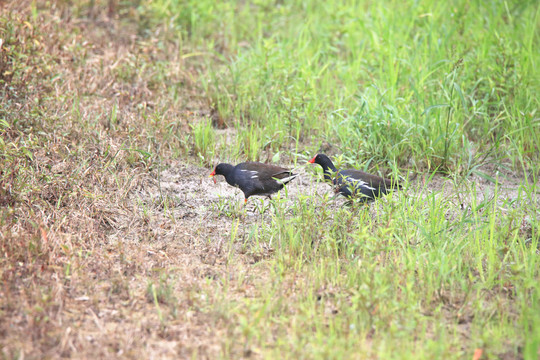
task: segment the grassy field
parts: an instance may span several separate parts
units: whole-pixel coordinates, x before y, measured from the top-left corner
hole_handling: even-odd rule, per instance
[[[501,359],[538,359],[540,355],[540,220],[539,6],[537,1],[278,1],[141,0],[23,1],[4,3],[0,9],[0,350],[3,358],[104,358]],[[271,200],[251,198],[246,209],[241,207],[243,196],[222,180],[215,186],[207,177],[215,163],[255,160],[289,166],[301,175]],[[340,167],[357,168],[381,175],[400,177],[405,188],[367,206],[333,197],[332,188],[322,182],[321,168],[305,163],[318,152],[328,153]]]

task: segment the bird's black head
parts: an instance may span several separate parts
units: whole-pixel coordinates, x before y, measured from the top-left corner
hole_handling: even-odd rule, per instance
[[[214,168],[213,172],[208,176],[213,177],[216,175],[221,175],[225,176],[231,172],[234,168],[234,166],[230,164],[224,163],[220,163]],[[214,179],[214,183],[216,183],[215,177]]]
[[[210,175],[212,176],[217,175],[225,175],[225,172],[226,174],[228,168],[232,166],[230,164],[220,163],[215,167],[213,171]]]
[[[328,169],[335,171],[337,170],[333,164],[329,157],[324,154],[317,154],[308,162],[311,163],[316,163],[322,166],[325,171]]]

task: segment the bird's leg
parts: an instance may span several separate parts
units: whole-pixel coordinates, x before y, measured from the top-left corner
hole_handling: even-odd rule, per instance
[[[243,212],[242,217],[242,222],[243,232],[242,241],[246,242],[245,241],[246,231],[246,224],[245,226],[246,218],[246,214],[247,213]],[[246,204],[244,203],[248,200],[246,199],[247,200],[243,203]]]
[[[242,220],[243,234],[242,238],[244,242],[245,240],[245,235],[246,229],[245,231],[246,226],[245,226],[247,205],[247,198],[245,198],[244,202],[242,205],[242,216],[241,214]]]

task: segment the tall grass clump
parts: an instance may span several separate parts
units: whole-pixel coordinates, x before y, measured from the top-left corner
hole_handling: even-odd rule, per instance
[[[488,357],[516,357],[535,358],[538,350],[539,318],[535,312],[539,309],[538,212],[528,186],[520,186],[518,197],[509,201],[498,184],[492,193],[471,183],[466,191],[472,195],[466,206],[457,202],[448,191],[426,191],[430,181],[404,196],[388,196],[373,209],[355,201],[348,206],[338,206],[327,196],[300,196],[289,206],[278,198],[272,201],[270,222],[262,221],[249,229],[246,242],[255,248],[273,248],[272,257],[260,266],[269,266],[271,281],[258,282],[254,291],[258,298],[238,302],[233,299],[223,299],[220,306],[230,309],[227,315],[236,326],[249,323],[249,333],[241,334],[232,342],[255,348],[268,357],[305,351],[315,358],[348,358],[363,354],[384,358],[400,353],[403,358],[468,358],[479,348]],[[529,223],[526,231],[515,224]],[[270,331],[274,338],[265,337]]]
[[[210,102],[228,122],[247,126],[252,123],[277,136],[276,146],[282,147],[301,140],[317,143],[328,136],[338,142],[346,153],[361,160],[395,159],[403,165],[410,163],[419,168],[454,168],[458,158],[469,155],[464,151],[464,143],[471,140],[475,143],[472,151],[510,160],[512,164],[528,167],[538,159],[540,124],[536,111],[539,106],[535,78],[538,55],[535,33],[539,9],[534,1],[507,2],[497,1],[488,3],[457,0],[446,2],[427,1],[414,3],[369,0],[354,3],[306,1],[245,3],[241,2],[158,1],[152,3],[152,8],[178,25],[185,40],[194,39],[195,46],[206,54],[206,69],[202,84]]]
[[[196,156],[205,164],[212,164],[215,148],[215,130],[213,129],[211,120],[207,118],[203,120],[191,125],[193,144],[193,151]]]

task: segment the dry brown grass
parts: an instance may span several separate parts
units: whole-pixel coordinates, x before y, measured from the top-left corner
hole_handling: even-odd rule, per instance
[[[2,115],[12,126],[2,134],[6,146],[2,155],[0,263],[2,286],[0,293],[0,342],[4,358],[188,357],[194,353],[213,358],[220,350],[219,333],[224,321],[197,305],[201,287],[210,287],[205,279],[218,279],[225,263],[223,255],[209,250],[207,244],[193,243],[192,235],[185,233],[187,223],[165,213],[155,177],[164,162],[180,153],[185,145],[182,136],[188,125],[205,106],[192,82],[194,70],[181,59],[182,50],[174,39],[153,34],[139,35],[135,9],[119,7],[115,2],[99,2],[70,6],[61,2],[37,2],[37,17],[32,17],[32,1],[4,4],[1,11],[3,38],[1,65],[2,74]],[[212,233],[198,220],[189,222],[190,231]],[[170,97],[171,83],[178,93]],[[210,236],[218,238],[226,234],[217,233]],[[159,192],[150,195],[148,189]]]

